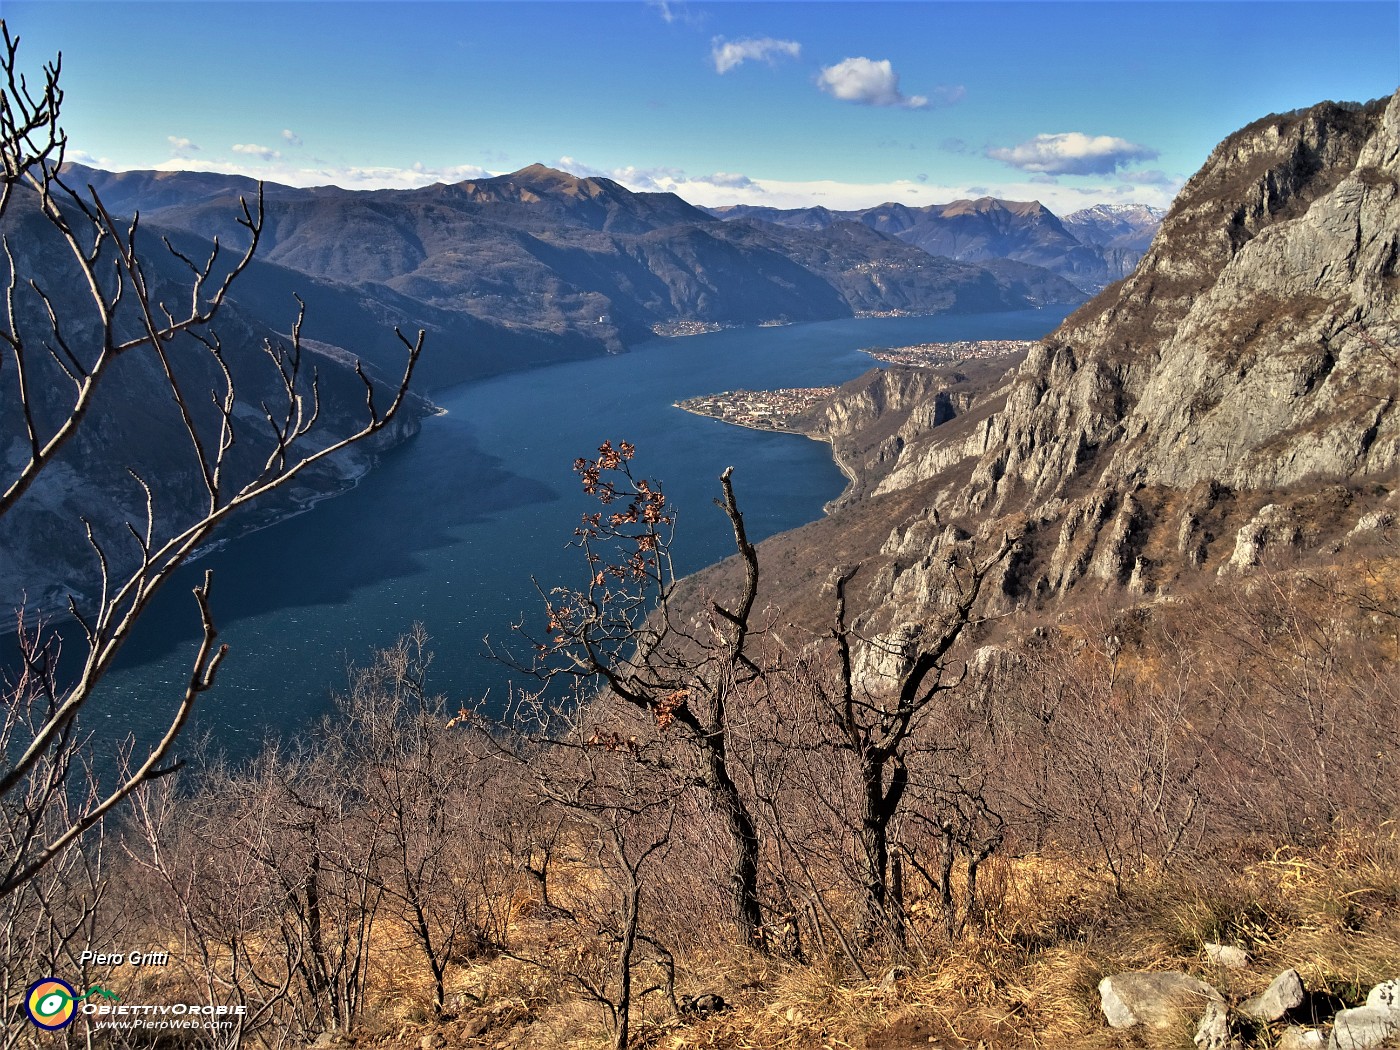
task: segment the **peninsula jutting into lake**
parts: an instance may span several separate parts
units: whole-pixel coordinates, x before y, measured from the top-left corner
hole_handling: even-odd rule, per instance
[[[758,390],[742,389],[692,397],[675,402],[676,407],[688,412],[756,430],[792,432],[796,420],[809,414],[814,407],[834,395],[838,388],[831,386]],[[894,366],[923,369],[969,361],[984,361],[1022,356],[1037,343],[1033,340],[997,339],[993,340],[961,340],[945,342],[928,342],[894,348],[865,348],[860,351],[880,362]]]
[[[966,340],[950,342],[926,343],[896,348],[873,348],[862,350],[878,361],[896,366],[926,368],[938,365],[953,364],[967,360],[985,360],[1027,353],[1036,342],[1023,340]]]
[[[675,406],[685,411],[753,429],[772,431],[789,431],[793,421],[836,392],[837,386],[822,386],[807,388],[784,388],[772,390],[734,390],[676,401]]]

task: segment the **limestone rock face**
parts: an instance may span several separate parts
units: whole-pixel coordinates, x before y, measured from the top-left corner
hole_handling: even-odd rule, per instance
[[[1122,585],[1150,594],[1191,568],[1247,573],[1271,550],[1347,541],[1393,490],[1400,448],[1400,99],[1399,95],[1362,106],[1329,103],[1259,121],[1224,140],[1178,197],[1137,270],[1076,312],[1029,354],[1012,376],[954,425],[926,426],[917,410],[905,409],[898,442],[887,445],[875,494],[917,490],[928,500],[932,519],[986,537],[1012,516],[1026,525],[1026,552],[987,601],[1009,607],[1058,595],[1073,587]],[[890,593],[915,600],[938,586],[939,530],[908,527],[906,521],[882,544]],[[901,604],[901,618],[918,612]]]
[[[1400,252],[1400,96],[1367,112],[1322,105],[1295,117],[1264,121],[1227,139],[1183,190],[1142,264],[1132,276],[1071,317],[1023,367],[1003,420],[1008,446],[1004,465],[982,464],[985,490],[969,497],[989,504],[1014,498],[1014,487],[993,476],[1016,480],[1034,496],[1056,487],[1102,444],[1112,443],[1109,456],[1093,456],[1103,482],[1162,483],[1181,488],[1212,479],[1237,489],[1274,487],[1319,472],[1347,475],[1384,473],[1396,460],[1395,365],[1375,344],[1396,338],[1397,256]]]

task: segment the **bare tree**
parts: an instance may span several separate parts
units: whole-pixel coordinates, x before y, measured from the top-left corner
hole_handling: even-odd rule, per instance
[[[96,597],[85,602],[70,598],[69,611],[82,632],[81,668],[59,678],[56,639],[20,612],[20,669],[0,686],[5,708],[0,731],[0,795],[4,808],[5,857],[0,860],[0,898],[13,894],[142,784],[171,771],[171,750],[202,694],[211,689],[227,648],[219,644],[210,602],[212,576],[193,589],[203,636],[165,731],[77,811],[56,806],[79,755],[113,742],[82,737],[77,720],[158,590],[233,513],[264,498],[338,452],[383,430],[402,409],[425,334],[412,341],[397,333],[407,355],[402,374],[386,386],[355,364],[364,416],[344,434],[327,433],[320,377],[303,345],[299,315],[286,342],[264,342],[264,370],[256,378],[210,327],[257,248],[263,224],[263,200],[239,203],[248,245],[231,262],[217,239],[203,259],[190,258],[166,239],[155,267],[137,216],[120,221],[107,210],[95,189],[71,186],[63,168],[66,137],[59,123],[61,58],[44,67],[40,85],[31,86],[17,65],[18,40],[3,25],[3,92],[0,96],[0,231],[5,303],[0,328],[0,421],[17,421],[24,456],[0,476],[0,518],[14,511],[41,480],[62,463],[64,451],[92,424],[114,373],[127,370],[151,381],[143,399],[152,406],[166,402],[179,445],[180,483],[198,494],[188,514],[163,506],[161,480],[128,470],[134,501],[141,509],[117,536],[105,535],[86,517],[83,523],[97,568]],[[60,288],[22,270],[34,262],[31,237],[47,235],[66,261]],[[15,229],[23,231],[22,246],[11,241]]]
[[[893,674],[857,676],[853,655],[853,634],[847,619],[846,589],[855,569],[834,574],[835,612],[831,636],[835,643],[837,667],[836,689],[826,697],[824,717],[834,729],[834,746],[856,757],[861,786],[859,859],[863,868],[867,932],[886,929],[899,936],[904,924],[902,902],[891,898],[890,830],[910,784],[906,750],[936,707],[935,701],[961,685],[967,666],[956,676],[950,675],[951,651],[975,618],[974,612],[984,579],[1011,551],[1015,542],[1006,534],[992,555],[978,560],[975,547],[949,561],[949,603],[940,623],[930,624],[928,630],[903,630],[895,640],[869,643],[895,662]]]
[[[440,1015],[446,1006],[446,971],[452,960],[497,948],[504,942],[515,873],[494,848],[502,818],[494,782],[514,768],[494,760],[495,751],[482,736],[479,721],[468,711],[449,719],[444,698],[426,690],[426,676],[431,661],[426,630],[417,624],[409,633],[378,653],[368,666],[352,670],[348,692],[337,698],[338,718],[324,728],[327,746],[345,747],[340,764],[361,802],[362,840],[381,842],[381,862],[377,878],[392,916],[409,932],[428,963],[433,979],[433,1009]],[[522,785],[513,781],[499,795]]]
[[[535,798],[560,817],[597,878],[572,880],[565,902],[556,901],[550,908],[551,919],[573,927],[564,951],[532,957],[516,954],[516,958],[567,977],[591,1001],[605,1009],[616,1050],[627,1050],[636,1009],[650,995],[664,994],[672,1014],[677,1012],[674,956],[646,921],[646,899],[661,896],[652,882],[657,868],[664,866],[676,841],[678,809],[691,786],[675,777],[664,742],[654,736],[648,742],[617,728],[609,712],[587,706],[533,721],[539,732],[513,734],[503,751],[532,773]],[[641,986],[639,975],[646,966],[659,978]],[[668,909],[677,905],[669,896],[664,902]]]
[[[544,679],[563,677],[599,687],[651,719],[661,731],[675,730],[686,742],[697,767],[693,773],[724,823],[727,839],[730,913],[741,940],[748,945],[762,946],[763,923],[758,886],[759,844],[755,821],[735,779],[729,747],[731,697],[765,673],[753,656],[757,631],[753,622],[759,575],[757,552],[749,541],[728,468],[721,476],[722,500],[716,500],[728,518],[746,578],[737,596],[728,602],[715,599],[686,623],[675,601],[676,580],[670,554],[673,518],[659,484],[633,475],[629,464],[636,450],[629,443],[603,443],[597,459],[581,459],[574,463],[586,493],[597,497],[606,509],[585,515],[574,536],[587,564],[588,580],[584,588],[557,587],[546,596],[549,635],[538,640],[517,628],[532,644],[535,660],[527,669]]]

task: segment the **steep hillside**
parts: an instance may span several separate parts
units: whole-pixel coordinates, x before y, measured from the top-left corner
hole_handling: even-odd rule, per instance
[[[208,498],[180,409],[171,396],[163,362],[143,346],[116,358],[100,381],[82,426],[36,482],[0,520],[0,606],[46,612],[65,607],[70,594],[82,604],[99,586],[99,560],[90,543],[88,528],[116,574],[127,572],[139,557],[134,531],[145,521],[149,495],[155,535],[173,535],[208,512]],[[14,318],[28,348],[23,400],[16,367],[0,368],[0,476],[7,487],[31,456],[23,402],[28,404],[40,441],[54,434],[72,411],[82,371],[91,367],[101,343],[94,307],[66,246],[39,212],[31,190],[17,191],[2,226],[20,284],[13,294]],[[266,473],[274,447],[268,420],[287,400],[279,373],[263,347],[287,342],[297,309],[288,289],[265,270],[246,273],[240,301],[227,303],[215,321],[220,360],[192,334],[179,335],[166,345],[171,372],[186,394],[189,412],[203,433],[207,463],[220,433],[212,395],[226,390],[224,368],[237,393],[232,412],[235,437],[228,447],[220,483],[225,494]],[[365,423],[365,389],[350,353],[321,339],[304,343],[301,376],[316,375],[316,421],[307,438],[288,447],[293,457],[357,432]],[[414,434],[431,405],[413,395],[395,422],[363,443],[325,459],[258,506],[256,521],[245,515],[240,527],[253,526],[344,488],[369,468],[378,453]],[[152,302],[181,303],[189,298],[189,274],[159,243],[160,231],[145,228],[137,241]],[[407,356],[401,343],[390,353],[391,330],[375,334],[373,352],[363,355],[383,409],[390,393],[383,378],[397,383]],[[117,338],[129,338],[143,327],[128,293],[115,313]],[[62,325],[62,341],[52,336],[44,306],[25,284],[32,279],[45,290]],[[207,258],[211,246],[191,236],[173,241],[193,259]],[[368,323],[367,314],[349,311],[344,320]],[[304,381],[298,389],[310,401],[310,388]],[[263,285],[278,285],[278,296]]]
[[[353,191],[270,187],[260,260],[344,289],[343,298],[388,303],[391,310],[420,311],[455,347],[459,335],[473,343],[476,354],[437,360],[432,381],[448,382],[567,356],[618,350],[651,336],[655,326],[684,321],[736,324],[834,319],[855,314],[1002,310],[1082,301],[1084,293],[1057,275],[1035,267],[982,266],[936,258],[892,236],[848,224],[807,231],[754,223],[725,224],[669,193],[633,193],[609,179],[583,179],[535,164],[509,175],[413,190]],[[115,213],[140,210],[147,219],[205,236],[236,233],[237,197],[253,191],[246,180],[191,173],[109,173],[80,169]]]
[[[908,378],[893,370],[840,393],[814,432],[842,446],[880,447],[885,454],[866,468],[872,494],[808,529],[771,541],[772,561],[790,568],[772,587],[792,609],[820,609],[821,564],[831,549],[865,565],[859,578],[874,621],[923,616],[936,603],[946,558],[959,541],[1011,529],[1024,537],[988,599],[992,609],[1034,608],[1072,593],[1122,587],[1141,596],[1249,569],[1263,557],[1343,549],[1393,522],[1400,426],[1400,95],[1363,106],[1331,104],[1261,120],[1226,139],[1185,187],[1135,273],[1071,315],[999,389],[987,389],[963,412],[940,390],[926,389],[907,405]],[[901,405],[896,426],[869,407]],[[835,541],[846,522],[859,542]]]

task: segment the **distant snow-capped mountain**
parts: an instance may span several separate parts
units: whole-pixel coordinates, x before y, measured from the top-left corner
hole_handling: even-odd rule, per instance
[[[1109,247],[1146,249],[1165,215],[1164,210],[1145,205],[1131,204],[1100,204],[1074,212],[1062,218],[1062,223],[1083,243]]]

